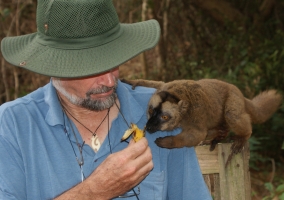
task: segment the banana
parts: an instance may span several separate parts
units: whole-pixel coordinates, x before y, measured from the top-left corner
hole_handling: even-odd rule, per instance
[[[141,138],[145,136],[145,130],[142,130],[138,128],[136,124],[131,123],[131,127],[125,131],[124,135],[122,136],[121,141],[126,140],[132,133],[132,136],[135,142],[139,141]]]

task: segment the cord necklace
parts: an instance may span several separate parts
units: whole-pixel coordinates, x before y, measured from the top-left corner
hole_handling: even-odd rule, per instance
[[[60,97],[57,92],[57,94],[58,98],[62,108],[62,113],[64,117],[64,113],[65,114],[68,121],[69,125],[76,140],[76,143],[79,150],[80,156],[80,158],[78,158],[70,138],[69,134],[67,134],[68,136],[69,141],[71,145],[75,156],[77,161],[80,168],[81,174],[81,181],[83,182],[85,178],[84,172],[83,169],[84,161],[83,152],[83,148],[85,141],[83,141],[82,146],[79,142],[77,138],[73,127],[68,116],[67,117],[66,112],[75,120],[93,134],[92,139],[92,150],[93,148],[95,152],[97,152],[93,147],[93,137],[97,137],[97,135],[95,134],[98,129],[105,120],[107,117],[108,119],[108,135],[107,133],[109,145],[111,154],[113,153],[112,150],[110,142],[110,138],[109,131],[110,130],[109,123],[109,116],[110,108],[108,108],[108,111],[106,115],[98,126],[94,132],[93,132],[88,128],[85,126],[68,111],[63,105]],[[123,195],[118,197],[122,197],[123,198],[129,196],[129,197],[134,196],[135,196],[137,200],[139,200],[139,199],[138,195],[134,189],[133,187],[131,190],[134,193],[129,195],[126,193]],[[115,101],[115,104],[120,113],[128,127],[130,127],[125,118],[119,107]],[[64,119],[64,130],[66,134],[67,132],[66,125]],[[140,194],[140,187],[138,184],[138,191]],[[125,141],[123,142],[127,142],[128,143],[129,142]],[[100,144],[99,142],[99,146],[100,148]],[[96,148],[98,150],[97,145]],[[98,140],[97,140],[98,142],[100,141]]]
[[[110,109],[109,107],[107,113],[101,122],[95,130],[93,133],[88,127],[87,127],[76,118],[62,105],[63,110],[66,112],[75,120],[87,130],[91,133],[92,133],[91,144],[92,149],[96,152],[98,151],[101,145],[101,144],[96,133],[97,131],[105,120],[109,114],[110,110]]]

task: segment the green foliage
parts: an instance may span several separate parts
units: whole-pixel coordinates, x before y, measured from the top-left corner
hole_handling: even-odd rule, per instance
[[[281,179],[281,181],[283,182],[278,185],[277,186],[273,184],[270,182],[265,183],[265,187],[268,191],[269,189],[270,194],[262,199],[263,200],[270,200],[278,197],[279,200],[284,200],[284,179]]]
[[[253,133],[254,137],[258,139],[260,142],[259,149],[257,149],[257,152],[263,156],[267,157],[268,158],[273,158],[277,161],[281,161],[281,156],[283,156],[283,150],[281,150],[281,148],[283,141],[283,135],[284,125],[283,121],[284,117],[284,107],[282,104],[282,106],[278,111],[278,112],[274,114],[270,120],[263,124],[259,125],[254,125],[253,129]]]
[[[259,163],[263,163],[269,160],[269,158],[265,157],[264,157],[258,152],[262,150],[262,145],[263,141],[270,139],[267,137],[262,137],[258,138],[254,136],[252,136],[249,140],[250,158],[250,168],[254,169],[255,170],[259,170]]]
[[[4,10],[0,10],[0,15],[3,21],[4,19],[5,21],[5,18],[9,16],[11,12],[10,9],[6,8],[2,9]]]

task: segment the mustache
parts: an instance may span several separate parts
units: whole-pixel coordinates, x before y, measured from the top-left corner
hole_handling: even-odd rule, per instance
[[[108,92],[112,90],[115,91],[116,87],[116,86],[111,87],[105,86],[103,86],[99,88],[96,88],[89,90],[86,94],[87,97],[89,97],[94,94],[99,94]]]

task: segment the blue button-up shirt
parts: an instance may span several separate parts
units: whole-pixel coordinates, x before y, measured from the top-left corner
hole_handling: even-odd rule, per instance
[[[12,199],[25,200],[52,199],[81,182],[81,171],[74,154],[80,155],[77,147],[75,138],[67,118],[63,113],[54,88],[50,83],[26,96],[0,106],[0,199],[8,200]],[[153,157],[154,167],[150,174],[140,183],[140,192],[138,196],[140,200],[169,199],[176,200],[206,200],[211,198],[202,176],[198,163],[194,148],[167,149],[158,147],[154,142],[156,138],[179,133],[179,129],[172,132],[159,132],[152,134],[146,133]],[[119,81],[117,90],[117,94],[120,101],[121,110],[128,124],[133,123],[137,124],[142,130],[147,120],[146,112],[149,99],[155,90],[139,86],[133,91],[130,86]],[[84,165],[82,170],[87,178],[111,152],[116,152],[125,148],[128,144],[120,140],[128,126],[120,113],[112,123],[108,136],[96,154],[91,147],[85,144],[83,148]],[[73,123],[79,143],[83,143],[82,138]],[[136,197],[130,197],[125,199],[136,199]],[[70,142],[69,137],[73,145],[74,151]],[[65,126],[68,131],[63,131]]]

